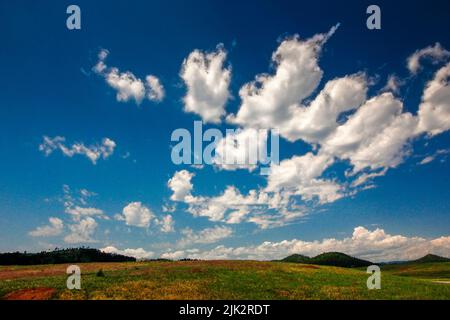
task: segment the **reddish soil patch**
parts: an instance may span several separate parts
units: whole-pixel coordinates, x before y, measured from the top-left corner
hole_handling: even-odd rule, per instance
[[[33,289],[24,289],[15,291],[8,294],[3,298],[6,300],[49,300],[52,296],[56,290],[52,288],[37,288]]]

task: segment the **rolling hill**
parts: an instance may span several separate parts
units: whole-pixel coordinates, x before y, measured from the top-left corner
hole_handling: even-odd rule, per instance
[[[311,258],[304,255],[298,254],[293,254],[281,260],[281,261],[285,262],[300,263],[309,264],[311,260]]]
[[[413,261],[407,262],[405,263],[433,263],[446,262],[450,262],[450,259],[436,255],[430,254],[427,255],[419,259]]]
[[[363,267],[368,266],[374,264],[368,261],[349,256],[343,253],[337,252],[330,252],[328,253],[324,253],[314,257],[310,258],[306,256],[298,254],[294,254],[285,258],[280,261],[284,262],[288,262],[320,265],[333,266],[350,268],[357,267]]]

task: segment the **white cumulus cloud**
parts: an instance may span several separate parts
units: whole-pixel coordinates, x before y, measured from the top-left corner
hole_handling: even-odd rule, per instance
[[[162,101],[165,95],[165,92],[163,87],[158,78],[152,75],[148,75],[146,78],[147,93],[147,97],[149,100],[156,101]]]
[[[133,202],[128,204],[128,205],[124,207],[121,215],[116,216],[116,219],[123,220],[125,221],[126,225],[140,227],[145,228],[149,227],[151,222],[155,217],[155,216],[151,210],[145,206],[140,202]]]
[[[322,77],[323,73],[318,64],[318,58],[323,45],[336,30],[338,26],[334,26],[327,34],[319,34],[305,41],[301,40],[298,36],[283,41],[272,55],[272,60],[276,68],[275,75],[261,74],[256,77],[255,81],[248,83],[241,88],[239,93],[242,103],[237,114],[227,116],[230,122],[246,127],[269,129],[270,128],[280,128],[282,136],[287,136],[285,125],[291,120],[296,109],[299,108],[297,104],[310,95],[317,87]]]
[[[261,189],[256,190],[252,189],[246,194],[242,194],[235,186],[228,186],[224,192],[217,196],[208,197],[202,196],[195,196],[190,193],[193,188],[191,180],[192,174],[184,170],[182,177],[187,178],[188,184],[185,179],[181,179],[184,184],[175,184],[186,186],[183,188],[172,188],[173,193],[171,199],[174,201],[182,202],[188,205],[187,211],[196,217],[205,217],[214,222],[223,222],[229,224],[234,224],[244,222],[250,222],[256,224],[262,228],[265,228],[282,225],[304,215],[304,210],[289,202],[289,192],[274,192],[271,194]],[[169,181],[174,181],[174,177],[181,178],[178,171]],[[180,195],[179,190],[188,190]],[[271,214],[262,214],[267,211]]]
[[[103,49],[99,52],[97,64],[93,67],[93,71],[99,75],[105,78],[106,83],[117,92],[116,97],[117,101],[122,102],[126,102],[133,99],[138,105],[146,98],[152,101],[160,102],[165,96],[164,89],[158,78],[152,75],[148,75],[147,74],[145,84],[144,81],[137,77],[130,71],[122,72],[116,67],[109,67],[104,63],[109,54],[108,50]]]
[[[437,71],[433,79],[427,84],[422,97],[422,102],[419,107],[418,115],[419,119],[418,132],[426,132],[432,136],[439,134],[450,129],[450,87],[448,84],[448,79],[450,76],[450,63]]]
[[[227,53],[220,45],[215,52],[203,52],[199,50],[194,50],[183,62],[180,75],[187,87],[187,93],[183,100],[185,111],[197,114],[202,118],[204,122],[218,123],[225,114],[225,105],[230,96],[229,87],[231,76],[231,68],[224,67]]]
[[[246,169],[253,171],[259,164],[250,162],[247,155],[260,146],[265,147],[266,139],[257,140],[247,143],[250,133],[256,129],[278,129],[281,137],[292,142],[301,140],[310,145],[312,151],[295,155],[271,166],[266,186],[251,190],[246,194],[241,194],[236,186],[228,186],[221,194],[214,196],[193,195],[192,173],[185,170],[176,173],[169,181],[169,187],[172,191],[171,200],[188,204],[187,211],[196,216],[226,223],[252,222],[263,228],[283,225],[304,216],[317,205],[333,202],[344,197],[355,195],[358,191],[374,188],[373,179],[385,175],[388,170],[398,167],[413,153],[412,143],[423,134],[433,136],[450,130],[450,90],[448,83],[450,64],[439,69],[432,80],[427,83],[417,115],[405,111],[402,98],[394,96],[407,79],[402,80],[394,75],[389,76],[387,85],[371,98],[367,96],[369,86],[373,85],[365,73],[357,73],[336,78],[327,82],[315,97],[310,97],[318,88],[323,75],[319,62],[322,47],[334,33],[338,26],[334,26],[327,34],[318,34],[304,41],[297,36],[282,41],[272,56],[275,72],[271,74],[259,74],[253,82],[245,84],[239,91],[241,102],[237,113],[226,116],[228,121],[241,127],[241,132],[220,140],[215,149],[215,165],[225,170]],[[437,45],[420,50],[407,59],[412,73],[419,70],[422,59],[431,59],[434,64],[447,59],[448,51]],[[343,177],[330,178],[324,177],[335,168],[338,162],[349,165]],[[227,154],[230,161],[223,161]]]
[[[342,252],[356,257],[374,262],[410,260],[419,258],[429,253],[450,257],[450,236],[445,236],[434,239],[428,239],[420,237],[409,237],[401,235],[392,235],[387,233],[382,229],[369,230],[361,225],[353,229],[353,235],[342,239],[330,238],[312,241],[305,241],[296,239],[273,242],[267,241],[257,245],[237,247],[226,247],[222,245],[216,247],[210,250],[181,250],[174,252],[163,253],[160,257],[175,258],[210,259],[216,260],[219,259],[245,259],[266,260],[279,259],[295,253],[310,256],[314,256],[326,252]]]
[[[191,192],[193,188],[193,183],[192,185],[191,180],[194,174],[186,170],[182,170],[176,172],[173,176],[168,182],[168,187],[172,190],[173,194],[171,196],[171,200],[176,201],[189,201],[192,197]]]
[[[78,222],[69,226],[71,233],[64,238],[65,242],[74,244],[77,243],[88,243],[97,242],[91,238],[96,230],[98,226],[97,222],[91,217],[87,217],[82,219]]]
[[[147,259],[151,258],[154,254],[153,252],[144,250],[143,248],[137,248],[135,249],[129,248],[122,250],[119,249],[113,246],[108,246],[101,249],[99,249],[103,252],[107,253],[118,254],[136,258],[137,260]]]
[[[160,231],[164,233],[167,233],[174,232],[174,221],[172,216],[170,215],[166,215],[160,219],[156,221],[158,222],[156,222],[160,227]]]
[[[258,130],[250,128],[249,129],[239,130],[235,132],[228,132],[227,135],[217,142],[215,150],[215,155],[212,162],[219,168],[227,170],[245,169],[252,171],[256,168],[261,159],[260,154],[265,151],[268,137],[267,130]]]
[[[48,237],[57,236],[61,234],[63,230],[64,226],[63,222],[61,219],[54,217],[50,217],[49,220],[49,225],[45,226],[40,226],[38,227],[34,230],[29,232],[29,236],[30,235],[34,237]]]
[[[300,195],[304,201],[309,201],[317,198],[321,204],[335,201],[343,196],[343,191],[340,185],[334,181],[319,178],[328,167],[333,164],[333,159],[325,154],[314,155],[313,153],[308,153],[302,156],[295,156],[290,159],[284,160],[278,165],[272,165],[270,174],[268,178],[267,192],[291,191],[293,195]]]

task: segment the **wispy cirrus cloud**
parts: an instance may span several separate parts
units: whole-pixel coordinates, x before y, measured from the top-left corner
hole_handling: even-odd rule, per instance
[[[86,157],[95,165],[99,159],[106,159],[112,155],[116,147],[116,143],[112,139],[108,138],[104,138],[101,143],[98,143],[93,145],[87,146],[83,143],[79,142],[74,143],[71,145],[66,145],[66,138],[61,136],[56,136],[52,138],[44,135],[42,144],[39,145],[39,150],[47,156],[51,155],[54,151],[59,150],[63,153],[62,154],[70,158],[76,155],[83,155]]]
[[[63,205],[64,211],[67,215],[64,220],[56,217],[49,217],[49,225],[36,227],[38,228],[29,232],[29,235],[35,237],[54,237],[63,235],[66,226],[69,232],[64,235],[63,240],[66,243],[74,244],[83,243],[93,243],[98,242],[93,237],[98,227],[98,224],[95,218],[106,219],[110,219],[104,214],[103,210],[88,206],[88,199],[97,194],[86,189],[81,189],[76,192],[72,190],[68,185],[63,185],[63,197],[58,199]]]
[[[180,247],[191,246],[194,244],[209,244],[218,242],[229,237],[233,234],[233,230],[231,228],[223,226],[217,226],[210,228],[206,228],[202,230],[195,231],[190,228],[186,228],[180,231],[183,236],[176,244]]]
[[[434,64],[444,61],[450,57],[450,51],[449,51],[442,47],[440,43],[437,43],[433,46],[429,46],[425,48],[418,50],[408,57],[407,62],[407,66],[409,70],[412,74],[416,74],[422,69],[421,61],[425,59],[430,60]]]

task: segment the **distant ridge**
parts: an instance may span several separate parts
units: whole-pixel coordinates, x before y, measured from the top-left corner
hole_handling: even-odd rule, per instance
[[[365,267],[373,264],[372,262],[356,258],[343,253],[337,252],[329,252],[318,255],[314,257],[309,257],[304,255],[298,254],[293,254],[285,258],[277,261],[295,263],[309,264],[322,265],[344,267],[348,268],[359,267]],[[377,263],[379,265],[395,265],[412,264],[431,263],[450,262],[450,258],[443,257],[436,255],[432,254],[428,254],[423,257],[416,260],[406,261],[397,261]]]
[[[408,263],[428,263],[445,262],[450,262],[450,259],[436,255],[432,254],[428,254],[423,257],[416,260],[414,260]]]
[[[373,264],[372,262],[352,257],[343,253],[337,252],[331,252],[327,253],[324,253],[317,256],[311,258],[303,255],[298,254],[294,254],[285,258],[279,261],[288,262],[308,264],[322,265],[342,267],[349,268],[359,267],[363,267],[368,266]]]
[[[413,264],[434,263],[439,263],[450,262],[450,258],[448,258],[432,254],[428,254],[416,260],[404,261],[391,261],[387,262],[379,263],[379,265],[407,265]]]

